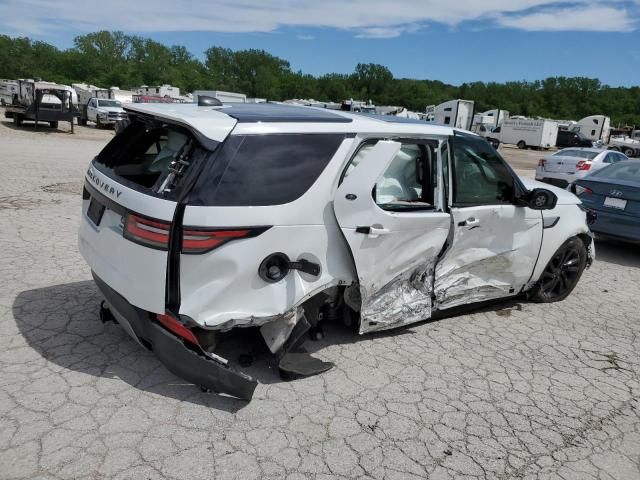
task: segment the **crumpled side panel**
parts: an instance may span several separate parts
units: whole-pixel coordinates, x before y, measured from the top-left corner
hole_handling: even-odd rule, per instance
[[[434,262],[431,260],[399,275],[379,290],[370,294],[361,287],[362,300],[361,311],[360,334],[368,332],[384,330],[401,326],[427,319],[431,317],[433,282]]]
[[[445,309],[479,301],[483,301],[503,297],[509,294],[512,285],[501,279],[503,272],[516,268],[518,261],[516,253],[512,250],[498,254],[490,249],[469,249],[461,254],[455,261],[450,261],[445,265],[440,263],[436,268],[436,282],[434,291],[436,308]]]

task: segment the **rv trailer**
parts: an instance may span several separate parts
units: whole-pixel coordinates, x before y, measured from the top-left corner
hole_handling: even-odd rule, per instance
[[[71,126],[71,130],[73,134],[73,120],[76,115],[77,94],[70,86],[29,79],[19,79],[17,83],[17,91],[14,95],[11,103],[6,106],[4,114],[6,118],[12,118],[16,126],[20,126],[26,120],[35,122],[35,129],[41,123],[48,123],[53,128],[57,128],[59,121],[68,121]]]

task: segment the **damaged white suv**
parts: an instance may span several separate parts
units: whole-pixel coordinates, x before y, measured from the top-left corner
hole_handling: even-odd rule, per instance
[[[360,334],[418,322],[455,306],[527,293],[533,300],[547,302],[562,300],[572,291],[594,254],[586,213],[574,194],[542,184],[524,184],[484,139],[457,129],[409,120],[274,104],[240,105],[141,104],[126,106],[131,124],[111,141],[91,163],[85,178],[79,246],[105,299],[102,315],[112,315],[134,339],[154,352],[170,371],[201,387],[250,400],[257,383],[216,352],[222,332],[239,327],[258,327],[270,351],[281,361],[324,320],[337,318],[358,322]]]

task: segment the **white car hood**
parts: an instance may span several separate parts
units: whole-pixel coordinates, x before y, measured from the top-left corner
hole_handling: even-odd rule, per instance
[[[521,180],[527,189],[531,190],[535,188],[543,188],[551,191],[556,194],[558,200],[557,203],[559,205],[576,205],[582,203],[578,197],[572,193],[566,190],[541,182],[533,180],[523,179],[521,177]]]

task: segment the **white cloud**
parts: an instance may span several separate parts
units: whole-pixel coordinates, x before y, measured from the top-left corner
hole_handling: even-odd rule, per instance
[[[625,9],[597,5],[589,7],[580,6],[511,16],[501,16],[497,18],[498,25],[530,31],[631,31],[636,27],[637,23]]]
[[[193,0],[186,2],[171,0],[111,0],[105,4],[103,0],[0,0],[0,31],[16,35],[30,35],[53,31],[63,26],[67,30],[85,32],[106,29],[138,32],[191,31],[240,32],[271,32],[288,27],[334,28],[352,31],[361,38],[391,38],[414,31],[432,22],[453,26],[465,21],[481,21],[490,26],[506,26],[528,30],[539,28],[540,24],[556,25],[555,29],[568,30],[595,24],[598,20],[591,20],[577,10],[603,11],[608,15],[601,24],[600,30],[618,30],[615,19],[627,18],[621,23],[629,30],[639,15],[638,0],[602,0],[594,6],[593,0],[572,0],[577,6],[570,9],[581,21],[562,14],[569,9],[559,0],[290,0]]]
[[[315,39],[315,36],[311,35],[297,35],[297,38],[300,40],[310,41]]]

